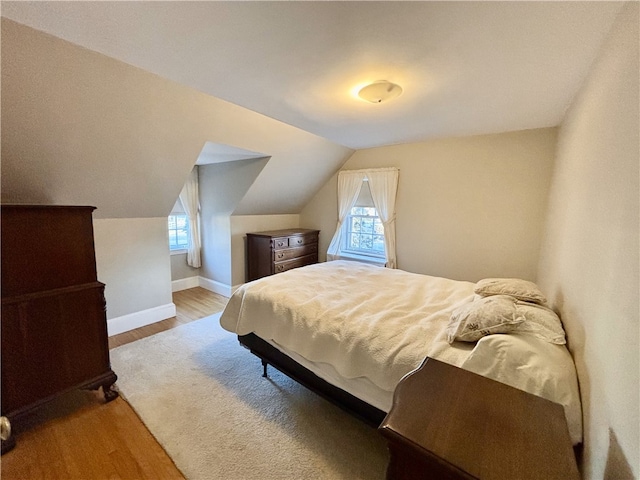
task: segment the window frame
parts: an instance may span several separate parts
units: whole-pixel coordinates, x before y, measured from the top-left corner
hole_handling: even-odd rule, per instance
[[[167,218],[167,228],[170,254],[182,254],[187,253],[188,248],[190,239],[189,217],[184,213],[176,212],[172,212]],[[182,245],[180,244],[172,245],[171,234],[175,230],[176,240],[178,239],[178,231],[186,229],[186,244]],[[178,217],[184,217],[185,221],[185,225],[184,228],[178,228]],[[170,224],[171,220],[171,217],[176,217],[176,228],[171,228]]]
[[[384,227],[375,207],[371,206],[358,205],[354,205],[345,219],[343,226],[343,244],[341,250],[341,256],[356,258],[377,263],[381,260],[386,261],[386,246],[384,240]],[[361,237],[364,235],[372,235],[372,246],[375,242],[375,237],[382,241],[382,251],[377,251],[372,248],[370,249],[350,248],[352,234]],[[368,219],[372,219],[371,232],[357,232],[351,228],[353,218]],[[365,209],[374,211],[375,215],[358,213],[354,213],[354,209]],[[382,230],[380,233],[376,233],[376,224],[378,224]]]

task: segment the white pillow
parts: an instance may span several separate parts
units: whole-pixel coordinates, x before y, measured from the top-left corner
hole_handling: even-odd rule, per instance
[[[535,283],[520,279],[512,278],[487,278],[477,282],[473,292],[484,297],[495,295],[511,295],[519,300],[536,303],[542,305],[546,305],[547,300]]]
[[[524,316],[525,321],[517,326],[517,333],[525,333],[533,335],[550,343],[561,345],[566,344],[565,332],[560,319],[554,311],[541,305],[520,301],[516,301],[516,308],[519,314]]]
[[[517,305],[518,301],[513,297],[505,295],[493,295],[489,297],[477,297],[472,301],[462,305],[453,311],[447,329],[447,342],[452,343],[458,341],[474,342],[487,335],[498,333],[508,333],[513,331],[526,320],[523,313],[518,311]]]

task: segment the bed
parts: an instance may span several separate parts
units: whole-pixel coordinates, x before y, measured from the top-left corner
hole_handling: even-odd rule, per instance
[[[544,299],[518,298],[518,292],[479,294],[478,283],[453,280],[340,260],[307,266],[246,283],[234,292],[219,320],[223,328],[238,335],[240,343],[262,359],[265,376],[268,363],[354,414],[377,426],[391,407],[395,387],[403,377],[420,366],[427,356],[513,386],[563,405],[572,442],[577,446],[582,440],[581,409],[577,379],[572,358],[564,343],[564,333],[558,318],[556,326],[551,315],[556,315],[544,305]],[[485,316],[502,316],[490,326],[478,324],[474,315],[480,306]],[[512,309],[506,314],[498,308],[501,301]]]

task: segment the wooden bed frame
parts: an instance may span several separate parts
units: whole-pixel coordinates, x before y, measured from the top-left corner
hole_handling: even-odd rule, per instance
[[[263,376],[267,378],[267,366],[270,365],[312,391],[338,406],[352,415],[377,428],[386,416],[385,412],[371,405],[322,379],[309,370],[302,366],[270,344],[251,332],[249,335],[238,336],[239,343],[248,349],[255,355],[261,359],[263,367]]]

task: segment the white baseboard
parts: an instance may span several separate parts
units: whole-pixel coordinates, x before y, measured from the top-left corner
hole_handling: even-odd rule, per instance
[[[215,293],[217,293],[226,297],[230,297],[236,287],[235,288],[225,284],[203,277],[199,277],[199,286]]]
[[[191,277],[172,281],[172,292],[175,292],[192,288],[200,286],[199,278],[201,278],[197,276],[193,276],[195,277]]]
[[[107,324],[108,336],[112,336],[166,319],[176,316],[176,308],[174,303],[170,303],[148,309],[107,320]]]
[[[231,295],[240,285],[231,286],[204,277],[198,276],[172,281],[172,292],[175,292],[192,288],[199,286],[215,293],[217,293],[226,297],[230,297]]]
[[[112,336],[176,316],[176,309],[175,304],[170,303],[145,310],[110,319],[107,322],[108,336]],[[213,280],[198,276],[172,281],[172,292],[175,292],[199,286],[215,293],[228,297],[241,285],[231,286]]]

